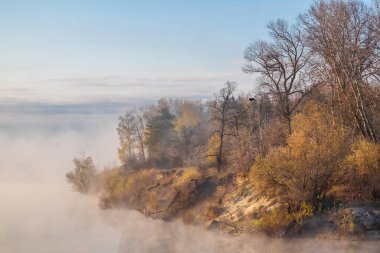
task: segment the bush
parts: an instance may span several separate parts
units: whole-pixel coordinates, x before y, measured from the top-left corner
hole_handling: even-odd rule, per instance
[[[338,232],[341,235],[357,235],[363,232],[361,228],[355,223],[355,219],[353,213],[348,209],[342,209],[332,217],[334,222],[336,223]]]
[[[304,202],[300,204],[299,209],[294,211],[290,211],[288,207],[285,205],[280,206],[268,211],[262,212],[260,215],[260,219],[254,221],[253,226],[266,233],[272,235],[281,235],[286,233],[290,228],[294,228],[297,231],[299,227],[305,218],[312,216],[313,212],[313,208],[311,204],[310,204]]]
[[[297,115],[293,118],[292,125],[293,131],[287,140],[288,146],[282,147],[272,148],[265,157],[257,157],[256,162],[252,168],[250,175],[256,189],[260,192],[270,197],[274,197],[288,204],[293,209],[298,209],[301,202],[306,202],[311,203],[315,206],[324,199],[327,192],[332,188],[335,177],[338,173],[347,151],[348,141],[348,130],[342,126],[337,126],[332,116],[324,113],[318,109],[317,105],[311,104],[306,107],[305,112]]]
[[[380,198],[380,145],[363,139],[359,139],[353,143],[351,153],[345,158],[345,168],[341,175],[346,179],[347,184],[344,185],[344,189],[351,199],[357,199],[370,200]]]
[[[113,169],[104,169],[99,175],[99,188],[102,196],[99,205],[103,208],[109,208],[113,205],[118,204],[124,199],[125,192],[127,191],[127,184],[128,178],[125,171],[121,169],[117,168]]]
[[[156,205],[157,197],[152,193],[148,192],[148,188],[157,182],[158,170],[140,170],[132,173],[128,173],[124,170],[116,168],[116,169],[105,170],[100,173],[100,188],[103,195],[100,200],[100,206],[106,208],[116,205],[131,205],[137,208],[142,202],[146,201],[152,206]]]
[[[67,180],[71,183],[75,190],[81,193],[88,193],[93,187],[96,179],[97,173],[91,157],[85,157],[83,154],[82,156],[73,160],[75,167],[73,171],[67,173],[66,176]]]

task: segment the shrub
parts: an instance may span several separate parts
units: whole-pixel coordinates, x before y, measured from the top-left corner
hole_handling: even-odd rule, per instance
[[[342,173],[348,183],[345,188],[345,191],[350,194],[350,198],[369,200],[375,199],[380,197],[380,145],[363,139],[359,139],[353,143],[351,153],[345,158],[345,169]]]
[[[296,115],[292,122],[292,127],[293,131],[287,140],[287,146],[283,147],[272,148],[265,157],[257,157],[256,162],[252,168],[250,175],[256,189],[265,195],[278,198],[290,205],[291,209],[298,209],[301,202],[306,202],[311,203],[316,206],[322,200],[333,185],[334,177],[338,173],[345,155],[347,153],[348,133],[347,129],[342,126],[337,126],[334,122],[333,117],[320,111],[316,105],[310,104],[306,108],[304,113]]]
[[[284,234],[286,229],[292,221],[292,219],[290,215],[285,208],[281,207],[282,208],[278,207],[271,210],[262,213],[260,219],[257,220],[252,224],[260,230],[268,234],[273,235]]]
[[[110,207],[113,205],[132,205],[136,207],[143,201],[142,197],[144,196],[144,200],[148,201],[154,207],[157,203],[157,197],[152,194],[147,194],[148,187],[154,184],[157,180],[158,170],[140,170],[132,173],[128,173],[124,170],[116,168],[116,169],[105,170],[101,172],[100,177],[100,188],[102,192],[101,202],[100,205],[106,207],[104,208]]]
[[[108,208],[115,204],[120,202],[124,197],[124,195],[127,190],[127,182],[128,178],[124,170],[117,168],[112,169],[106,169],[102,171],[99,175],[99,186],[102,196],[100,200],[99,206],[104,206],[104,208]]]
[[[144,169],[146,170],[141,170],[134,173],[129,174],[128,177],[127,186],[126,191],[124,197],[126,201],[132,204],[136,204],[139,200],[144,192],[148,190],[149,187],[154,185],[157,181],[157,177],[159,173],[157,170],[151,169]]]
[[[312,216],[313,212],[313,208],[312,205],[302,201],[298,210],[292,211],[285,205],[280,206],[272,209],[268,211],[265,211],[260,214],[260,219],[256,220],[251,224],[255,227],[264,232],[271,235],[281,235],[286,233],[293,225],[296,231],[305,218]]]
[[[192,181],[198,181],[202,179],[202,175],[198,169],[194,167],[192,167],[184,169],[182,174],[178,179],[176,183],[177,188],[181,188],[185,186]]]
[[[66,176],[67,180],[71,183],[75,190],[81,193],[87,193],[91,190],[94,185],[96,179],[97,173],[91,157],[85,157],[84,155],[80,155],[82,156],[78,158],[74,158],[73,161],[75,165],[75,167],[73,171],[67,173]]]
[[[351,210],[349,209],[340,209],[339,212],[333,215],[333,221],[336,223],[338,232],[339,234],[344,236],[347,235],[357,235],[362,233],[363,232],[362,228],[355,223],[355,219],[353,214]]]

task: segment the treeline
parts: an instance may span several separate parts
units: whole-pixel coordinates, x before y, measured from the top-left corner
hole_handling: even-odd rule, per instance
[[[220,174],[239,172],[249,174],[253,186],[259,194],[276,199],[290,210],[297,211],[306,203],[318,208],[329,199],[348,200],[372,200],[380,198],[380,5],[377,1],[371,6],[355,0],[331,0],[316,2],[291,25],[283,20],[272,21],[267,27],[270,39],[253,42],[246,49],[244,54],[247,64],[241,69],[248,74],[256,74],[258,87],[253,94],[237,93],[237,83],[227,81],[223,88],[214,94],[213,98],[207,101],[183,99],[161,99],[156,105],[130,110],[120,117],[117,130],[120,140],[119,157],[125,168],[136,169],[156,167],[166,169],[184,166],[195,166],[201,169],[212,167],[217,168]]]
[[[180,166],[217,167],[219,171],[249,171],[254,163],[251,174],[261,188],[282,196],[285,201],[298,203],[305,201],[316,203],[332,190],[338,191],[337,187],[343,187],[352,198],[370,198],[379,193],[379,152],[378,145],[380,130],[380,92],[379,88],[380,66],[380,9],[378,4],[369,6],[360,1],[318,1],[292,25],[281,19],[268,24],[270,40],[253,42],[245,50],[246,65],[241,69],[248,74],[257,74],[259,87],[252,96],[236,93],[237,84],[229,82],[208,101],[195,101],[184,99],[163,99],[153,106],[130,111],[120,118],[118,130],[120,141],[119,156],[125,167],[134,168],[152,167],[171,168]]]

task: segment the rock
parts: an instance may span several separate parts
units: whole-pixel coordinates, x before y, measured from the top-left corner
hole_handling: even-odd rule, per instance
[[[350,212],[352,213],[355,224],[356,224],[361,227],[365,230],[367,231],[378,230],[380,229],[380,215],[374,210],[370,208],[366,207],[357,207],[355,208],[350,208]]]
[[[206,223],[206,228],[212,230],[216,229],[220,229],[223,224],[222,222],[215,220],[210,221],[207,225]]]

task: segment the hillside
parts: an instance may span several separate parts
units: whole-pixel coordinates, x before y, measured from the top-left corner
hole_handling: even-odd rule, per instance
[[[100,207],[104,209],[111,208],[131,208],[139,211],[147,216],[168,221],[177,220],[190,224],[203,226],[208,229],[217,229],[231,234],[254,233],[263,233],[273,236],[281,236],[361,240],[365,239],[372,240],[380,239],[380,202],[364,203],[338,203],[332,204],[323,210],[306,214],[297,223],[293,220],[287,220],[285,216],[274,211],[280,205],[274,200],[255,196],[251,183],[248,177],[242,173],[234,173],[218,176],[216,169],[211,169],[201,172],[194,168],[180,168],[167,171],[155,169],[125,172],[119,169],[103,172],[103,184],[109,184],[103,189],[99,203]],[[122,177],[125,183],[121,185],[119,181]]]

